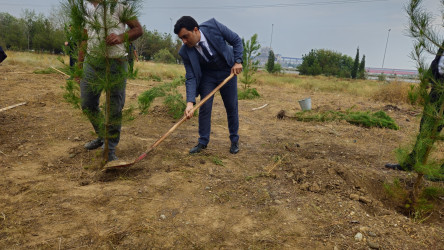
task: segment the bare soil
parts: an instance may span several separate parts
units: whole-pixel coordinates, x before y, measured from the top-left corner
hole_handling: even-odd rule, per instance
[[[35,68],[4,64],[0,69],[0,108],[22,102],[28,104],[0,113],[0,249],[145,249],[149,248],[200,249],[409,249],[444,249],[444,211],[442,197],[432,214],[423,222],[406,217],[384,191],[383,184],[397,178],[406,183],[411,183],[415,175],[383,168],[385,163],[395,161],[393,150],[411,141],[418,130],[418,111],[407,105],[377,102],[371,99],[336,93],[302,91],[287,84],[282,86],[256,85],[261,99],[239,101],[240,117],[240,152],[234,156],[229,153],[229,141],[225,111],[220,96],[216,96],[213,111],[211,142],[203,153],[190,156],[187,151],[197,143],[197,118],[187,121],[141,162],[128,169],[104,173],[96,168],[101,157],[100,150],[88,151],[83,148],[84,144],[94,138],[91,125],[81,113],[63,100],[64,76],[56,74],[32,74]],[[386,129],[358,127],[345,122],[305,123],[289,119],[280,120],[275,117],[281,109],[289,115],[300,110],[297,101],[308,96],[312,98],[313,109],[321,110],[345,110],[353,106],[357,110],[377,111],[385,108],[401,127],[399,131]],[[155,102],[148,115],[135,114],[135,120],[124,124],[117,154],[120,159],[133,160],[177,122],[169,116],[159,100]],[[127,89],[127,106],[137,104],[137,95],[159,83],[139,80],[130,80]],[[435,154],[444,156],[444,149],[440,143]],[[354,238],[359,232],[363,235],[362,241]],[[259,110],[251,110],[267,103],[266,107]]]

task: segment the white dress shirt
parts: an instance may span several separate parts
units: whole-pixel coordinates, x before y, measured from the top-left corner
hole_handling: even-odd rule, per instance
[[[201,41],[203,44],[206,48],[207,49],[211,56],[213,56],[213,53],[209,47],[209,45],[205,36],[201,30],[200,29],[201,38],[199,42],[195,45],[195,47],[200,54],[208,61],[210,60],[204,55],[204,54],[200,45]]]
[[[442,56],[441,57],[438,64],[438,72],[440,75],[444,75],[444,55]]]

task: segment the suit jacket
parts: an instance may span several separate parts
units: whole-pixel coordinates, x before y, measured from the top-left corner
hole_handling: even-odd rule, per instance
[[[199,29],[203,32],[208,42],[216,51],[220,55],[226,60],[228,66],[232,67],[237,59],[242,59],[243,53],[243,47],[241,38],[235,33],[213,18],[199,25]],[[202,76],[202,72],[199,61],[198,51],[193,46],[193,48],[183,45],[180,50],[179,53],[183,60],[186,71],[186,95],[187,102],[191,102],[195,103],[195,99],[198,94],[198,89]]]

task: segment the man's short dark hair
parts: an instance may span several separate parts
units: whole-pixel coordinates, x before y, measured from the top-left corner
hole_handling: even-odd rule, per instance
[[[174,27],[174,33],[177,34],[184,28],[189,31],[195,30],[194,29],[195,27],[199,28],[199,26],[195,19],[190,16],[182,16],[176,23]]]

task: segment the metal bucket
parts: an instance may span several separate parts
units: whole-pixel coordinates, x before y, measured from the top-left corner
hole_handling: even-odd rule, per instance
[[[306,111],[311,110],[311,98],[309,97],[310,98],[306,98],[298,101],[300,106],[303,111]]]

